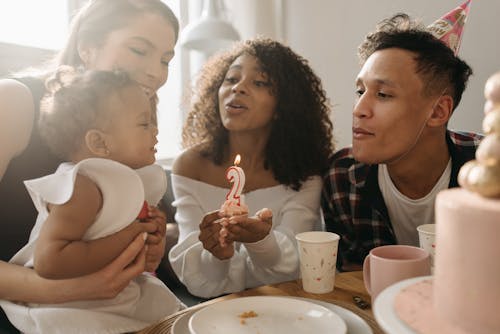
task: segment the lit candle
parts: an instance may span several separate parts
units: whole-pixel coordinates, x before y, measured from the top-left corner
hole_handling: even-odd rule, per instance
[[[234,165],[228,168],[226,172],[226,178],[232,185],[231,189],[226,196],[226,200],[234,202],[240,206],[243,204],[243,199],[241,195],[245,184],[245,176],[244,172],[242,168],[238,166],[241,160],[241,155],[237,154],[234,161]]]

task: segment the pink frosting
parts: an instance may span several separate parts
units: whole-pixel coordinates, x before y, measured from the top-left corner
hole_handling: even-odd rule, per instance
[[[500,333],[500,318],[498,314],[500,307],[500,268],[497,255],[500,254],[500,244],[497,239],[500,232],[500,199],[486,198],[463,189],[455,188],[439,192],[436,201],[436,255],[434,285],[434,306],[437,315],[449,323],[455,324],[474,334],[494,334]]]
[[[220,212],[225,216],[231,216],[248,214],[248,206],[242,202],[239,206],[234,200],[226,200],[222,205],[220,209]]]

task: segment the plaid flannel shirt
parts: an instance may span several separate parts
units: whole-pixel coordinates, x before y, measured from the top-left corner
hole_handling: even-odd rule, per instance
[[[369,165],[358,162],[353,158],[351,147],[336,152],[330,161],[329,173],[325,176],[322,197],[322,206],[326,229],[341,236],[339,246],[337,266],[341,271],[343,264],[348,263],[362,264],[365,257],[371,249],[380,245],[395,244],[396,240],[394,232],[385,203],[378,185],[378,165]],[[447,130],[446,138],[452,162],[452,168],[449,185],[449,189],[458,186],[457,178],[460,167],[468,161],[474,159],[476,149],[483,136],[474,133],[456,132]]]

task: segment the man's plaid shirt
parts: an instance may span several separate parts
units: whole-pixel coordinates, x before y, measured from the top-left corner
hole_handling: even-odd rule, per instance
[[[341,269],[343,263],[355,263],[362,264],[365,257],[372,248],[383,245],[396,243],[395,236],[381,192],[378,185],[378,165],[367,165],[354,160],[351,148],[345,148],[335,153],[331,159],[329,172],[324,179],[322,198],[322,207],[327,230],[341,235],[339,246],[337,266]],[[460,167],[468,161],[474,159],[476,149],[483,136],[471,133],[447,131],[447,142],[452,162],[452,169],[450,179],[449,188],[458,187],[457,178]]]

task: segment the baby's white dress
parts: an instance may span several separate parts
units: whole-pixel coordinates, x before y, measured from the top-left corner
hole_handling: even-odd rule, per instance
[[[151,205],[156,205],[166,191],[167,180],[164,170],[159,165],[152,165],[136,170],[114,161],[106,159],[90,158],[76,164],[66,163],[61,164],[55,173],[41,178],[24,182],[39,213],[36,223],[31,233],[29,241],[9,262],[33,268],[33,257],[40,230],[48,215],[47,207],[49,203],[62,204],[68,201],[72,196],[76,175],[81,174],[87,176],[96,183],[100,190],[103,198],[102,208],[92,226],[86,232],[82,240],[91,240],[104,237],[119,231],[135,220],[145,200]],[[148,273],[143,273],[132,281],[118,296],[112,299],[70,302],[58,304],[23,304],[1,300],[0,304],[11,322],[24,333],[121,333],[137,331],[185,307],[160,280]]]

